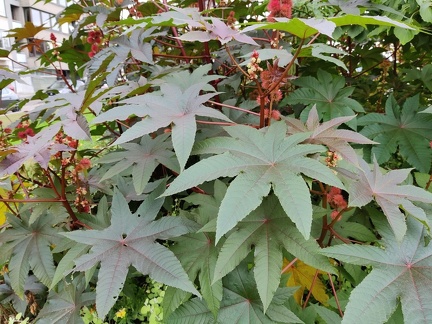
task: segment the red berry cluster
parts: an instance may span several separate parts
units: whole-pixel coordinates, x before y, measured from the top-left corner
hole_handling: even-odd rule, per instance
[[[65,134],[61,132],[59,132],[55,137],[55,143],[60,144],[64,144],[72,148],[76,149],[78,146],[78,141],[69,136],[65,136]]]
[[[90,45],[91,43],[91,50],[88,54],[89,57],[91,58],[99,51],[100,47],[99,48],[101,41],[102,43],[102,33],[98,30],[91,30],[93,31],[89,31],[87,39],[87,41]]]
[[[9,136],[12,132],[13,131],[9,128],[3,128],[3,123],[4,122],[0,121],[0,150],[5,149],[7,149],[9,145]]]
[[[270,109],[266,108],[265,110],[264,108],[264,117],[265,119],[269,119],[269,118],[279,121],[277,120],[281,120],[281,113],[277,110],[272,110],[270,114]]]
[[[30,124],[28,121],[24,121],[20,123],[15,127],[21,131],[18,131],[17,136],[21,139],[26,140],[27,138],[27,136],[33,137],[35,134],[33,129],[31,127],[30,129]]]
[[[235,28],[234,25],[236,21],[235,14],[235,12],[234,11],[230,11],[229,16],[228,16],[226,21],[227,25],[233,29]]]
[[[334,187],[332,187],[327,195],[327,201],[332,208],[334,209],[331,214],[331,218],[334,219],[338,218],[341,211],[347,208],[347,203],[345,199],[342,194],[341,189]]]
[[[90,202],[88,199],[88,190],[83,184],[80,178],[79,174],[88,170],[91,166],[91,161],[86,158],[82,158],[75,166],[75,168],[71,171],[71,175],[76,184],[78,184],[76,191],[76,197],[74,203],[79,212],[83,212],[88,213],[90,212]]]
[[[269,16],[267,18],[268,21],[275,21],[274,17],[284,17],[291,18],[292,12],[292,0],[270,0],[270,1],[267,8],[270,12]]]

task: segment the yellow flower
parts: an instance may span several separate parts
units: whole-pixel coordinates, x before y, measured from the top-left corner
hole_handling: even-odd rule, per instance
[[[121,309],[115,313],[115,316],[119,318],[124,318],[126,315],[126,310],[127,309],[123,308]]]

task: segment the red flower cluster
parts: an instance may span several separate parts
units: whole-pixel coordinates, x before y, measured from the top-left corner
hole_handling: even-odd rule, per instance
[[[69,136],[65,136],[65,134],[61,132],[59,132],[55,137],[55,143],[68,145],[69,147],[74,148],[76,149],[78,146],[78,141]]]
[[[278,121],[279,120],[281,119],[281,113],[277,110],[273,110],[272,109],[271,114],[270,113],[270,111],[267,107],[265,110],[264,108],[264,118],[267,119],[271,118]],[[272,115],[270,117],[269,114]]]
[[[269,21],[275,21],[274,17],[284,17],[291,18],[292,12],[292,0],[270,0],[270,1],[267,7],[270,12],[270,13],[267,19]]]
[[[342,194],[341,189],[334,187],[332,187],[327,195],[327,201],[330,205],[334,209],[331,214],[331,218],[334,219],[338,217],[341,210],[346,209],[348,204]]]
[[[234,29],[234,25],[236,21],[235,14],[235,12],[234,11],[230,11],[229,16],[227,18],[226,22],[228,26]]]
[[[21,122],[15,127],[22,130],[17,133],[18,138],[25,140],[27,139],[27,136],[33,137],[35,134],[33,129],[31,128],[30,127],[30,123],[27,121],[23,121],[25,122]]]
[[[287,81],[287,76],[283,77],[284,70],[278,66],[279,59],[275,59],[272,65],[267,62],[267,70],[262,71],[260,76],[261,78],[261,84],[262,88],[267,90],[270,89],[274,89],[270,93],[268,97],[265,98],[265,103],[267,104],[271,101],[277,102],[281,101],[283,96],[280,87],[284,85]]]
[[[87,42],[93,46],[91,46],[91,50],[88,54],[88,55],[91,59],[99,50],[99,45],[102,41],[102,33],[98,30],[93,30],[88,33]]]

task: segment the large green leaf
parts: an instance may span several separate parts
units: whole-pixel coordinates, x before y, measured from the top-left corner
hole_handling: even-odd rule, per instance
[[[150,136],[146,135],[141,138],[140,143],[125,143],[119,146],[126,150],[111,152],[101,158],[96,162],[111,165],[109,169],[104,174],[100,181],[111,178],[123,171],[123,175],[127,174],[131,174],[135,190],[137,195],[142,194],[154,170],[160,163],[174,171],[179,172],[178,162],[173,158],[175,154],[171,151],[172,144],[165,141],[169,135],[161,135],[152,140]]]
[[[355,88],[345,87],[345,79],[341,76],[336,76],[322,70],[318,70],[317,78],[310,76],[301,77],[297,80],[293,80],[292,83],[299,87],[299,88],[289,95],[287,103],[292,104],[302,104],[308,107],[302,113],[302,119],[306,120],[309,112],[315,104],[318,112],[319,119],[326,121],[339,117],[354,116],[356,112],[364,112],[363,107],[356,100],[349,98]],[[351,128],[356,128],[356,118],[346,122]]]
[[[44,324],[56,323],[69,324],[79,324],[84,322],[80,315],[80,311],[83,306],[87,306],[93,304],[95,299],[95,292],[84,292],[85,285],[78,280],[74,280],[72,283],[68,284],[65,283],[61,285],[58,292],[52,290],[49,295],[47,300],[37,317],[37,323]]]
[[[390,96],[386,103],[385,110],[385,114],[371,113],[360,118],[358,124],[365,125],[361,132],[364,135],[380,144],[373,148],[372,152],[376,157],[379,164],[389,161],[392,156],[396,151],[398,146],[401,155],[413,166],[421,172],[429,172],[431,167],[432,153],[429,143],[432,139],[432,114],[419,113],[421,110],[419,106],[419,96],[415,96],[407,99],[401,109],[393,96]]]
[[[162,127],[167,127],[171,125],[173,146],[180,164],[181,169],[183,169],[190,154],[195,139],[196,127],[196,121],[195,117],[198,115],[230,121],[225,115],[218,111],[202,105],[208,100],[216,94],[214,93],[199,95],[200,91],[208,84],[202,83],[195,84],[184,90],[178,85],[169,83],[165,83],[160,86],[161,91],[133,97],[119,102],[120,106],[112,109],[96,117],[93,121],[95,123],[118,119],[123,120],[133,114],[145,118],[134,125],[122,134],[115,144],[121,144],[150,133],[154,132]]]
[[[256,324],[263,323],[268,324],[275,323],[303,323],[283,303],[291,296],[295,289],[289,288],[279,288],[274,299],[268,308],[265,314],[263,309],[252,273],[247,270],[247,264],[243,263],[233,271],[223,280],[224,286],[223,297],[217,319],[214,318],[203,301],[195,298],[185,303],[172,314],[168,319],[168,324],[207,323],[225,323]]]
[[[199,295],[178,260],[172,252],[155,241],[159,239],[165,239],[185,234],[197,229],[196,223],[181,217],[173,217],[167,216],[155,221],[164,199],[156,199],[164,185],[164,182],[159,188],[149,195],[136,212],[132,214],[124,197],[116,189],[111,209],[111,225],[103,230],[76,231],[63,234],[76,242],[91,245],[90,252],[75,260],[75,271],[85,271],[100,263],[96,293],[96,306],[100,317],[104,318],[116,301],[125,281],[130,264],[143,274],[148,274],[155,280]]]
[[[271,195],[254,211],[236,226],[237,230],[230,235],[222,246],[216,265],[214,280],[220,279],[232,270],[254,249],[254,273],[259,294],[265,311],[270,304],[279,285],[283,259],[283,248],[300,259],[316,268],[322,269],[328,272],[334,272],[327,259],[318,255],[319,246],[314,239],[305,240],[295,227],[286,217],[280,204],[275,196]]]
[[[328,184],[342,188],[342,184],[332,171],[315,159],[307,157],[306,155],[326,151],[324,147],[311,144],[298,144],[308,137],[308,134],[297,134],[286,137],[287,125],[283,122],[278,122],[263,130],[259,130],[246,126],[233,126],[224,128],[231,137],[215,137],[196,144],[195,153],[223,153],[200,161],[180,174],[171,184],[164,195],[170,195],[211,180],[225,176],[237,176],[231,183],[221,204],[218,216],[216,236],[217,241],[240,221],[260,205],[263,198],[268,195],[272,187],[287,214],[294,222],[304,237],[309,239],[312,221],[312,208],[308,186],[300,173]]]
[[[374,269],[351,293],[342,323],[385,323],[395,310],[400,298],[405,323],[422,323],[426,324],[432,322],[432,310],[430,299],[432,288],[432,245],[425,242],[425,231],[422,224],[410,218],[407,219],[408,229],[402,241],[397,241],[389,224],[381,219],[375,218],[374,223],[382,237],[382,248],[371,246],[349,245],[339,245],[321,250],[323,254],[345,262],[364,266],[369,264]]]
[[[358,181],[353,183],[349,189],[349,206],[361,207],[367,204],[374,199],[379,204],[398,240],[402,240],[406,231],[405,216],[400,209],[401,209],[415,217],[425,224],[429,224],[425,212],[422,208],[415,206],[411,201],[418,201],[428,203],[432,203],[432,194],[424,189],[411,185],[400,185],[409,175],[411,169],[392,170],[382,175],[378,164],[375,159],[373,171],[364,160],[359,159],[359,163],[361,170]]]
[[[11,286],[18,296],[23,297],[24,293],[24,287],[30,268],[34,274],[44,285],[49,287],[55,272],[55,268],[50,246],[57,243],[61,238],[58,234],[60,228],[52,226],[57,223],[56,217],[48,213],[41,216],[31,224],[29,222],[31,215],[27,212],[21,214],[21,219],[12,214],[8,218],[8,223],[12,226],[8,230],[0,235],[0,241],[3,249],[5,243],[13,247],[12,254],[9,264],[9,273]]]

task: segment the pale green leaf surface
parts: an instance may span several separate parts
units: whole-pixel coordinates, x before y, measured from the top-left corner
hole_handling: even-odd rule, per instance
[[[310,225],[312,217],[312,210],[309,193],[304,195],[300,201],[283,195],[294,194],[297,199],[300,195],[296,193],[298,188],[305,194],[307,186],[300,173],[307,175],[326,183],[343,188],[343,184],[332,171],[307,155],[325,151],[324,146],[299,143],[308,137],[307,133],[296,134],[287,136],[287,126],[285,122],[277,122],[264,129],[259,130],[246,126],[231,126],[223,128],[232,136],[227,139],[216,138],[213,146],[213,139],[206,140],[204,144],[198,145],[197,152],[214,152],[219,153],[225,149],[225,153],[202,160],[181,173],[171,184],[164,195],[170,195],[222,176],[239,176],[232,183],[229,188],[235,195],[226,194],[218,214],[217,241],[249,213],[258,207],[260,199],[268,194],[270,185],[272,185],[279,198],[295,201],[295,205],[292,209],[289,204],[283,203],[286,214],[296,222],[300,224],[299,212],[303,209],[301,222],[306,221],[298,228],[307,239],[310,234]],[[232,208],[238,211],[232,214]],[[289,177],[290,182],[283,179]]]
[[[104,173],[100,181],[106,180],[115,176],[121,172],[129,168],[124,174],[131,174],[135,190],[138,195],[142,194],[153,172],[159,163],[163,164],[170,160],[168,167],[172,166],[175,157],[172,151],[172,144],[166,141],[169,135],[160,135],[153,139],[150,136],[146,135],[141,138],[140,143],[127,143],[120,145],[124,150],[120,151],[111,152],[99,159],[96,163],[109,164],[113,165]],[[174,171],[179,171],[177,165]]]
[[[192,149],[195,137],[196,124],[195,117],[197,115],[220,119],[231,122],[225,115],[218,111],[204,106],[205,102],[215,95],[215,93],[200,95],[200,92],[206,84],[202,83],[195,84],[184,90],[181,89],[178,85],[169,83],[164,83],[160,85],[161,93],[150,93],[124,100],[120,103],[126,103],[126,105],[111,110],[96,117],[92,123],[97,123],[110,120],[121,119],[125,119],[132,114],[136,114],[139,116],[147,116],[127,130],[118,138],[115,144],[121,144],[142,136],[153,132],[163,127],[167,127],[173,124],[173,146],[180,163],[180,168],[183,169]]]
[[[413,208],[411,201],[416,201],[432,203],[432,193],[411,185],[400,185],[406,178],[411,170],[410,169],[392,170],[382,175],[379,166],[376,160],[374,162],[374,167],[373,171],[364,160],[359,159],[359,164],[362,170],[359,174],[359,180],[349,188],[349,205],[352,206],[362,207],[368,203],[373,199],[379,204],[387,218],[398,240],[401,240],[406,231],[405,216],[400,210],[400,206],[415,217],[426,222],[426,216],[424,211],[420,208]]]
[[[255,247],[254,260],[254,273],[259,294],[265,310],[269,307],[280,281],[282,262],[282,248],[314,267],[330,272],[334,272],[327,259],[320,256],[317,252],[319,248],[314,239],[306,240],[304,238],[287,218],[276,197],[272,195],[265,199],[259,207],[237,225],[237,231],[232,232],[223,244],[216,264],[214,281],[219,280],[239,265],[242,260],[249,254],[253,246]]]
[[[89,247],[85,244],[75,243],[74,241],[74,246],[64,255],[60,261],[57,266],[53,277],[52,282],[49,288],[52,289],[64,278],[66,271],[73,269],[75,259],[79,257],[88,251]]]
[[[323,320],[328,324],[340,324],[342,319],[341,318],[338,314],[331,310],[325,307],[315,304],[311,306]]]
[[[52,226],[56,223],[56,218],[52,214],[48,213],[36,219],[33,223],[29,223],[31,216],[28,212],[23,212],[20,218],[13,216],[8,217],[8,221],[11,227],[8,231],[0,235],[0,242],[4,244],[10,244],[13,248],[9,266],[11,286],[18,296],[23,297],[24,291],[24,285],[30,269],[33,271],[35,276],[46,286],[50,286],[55,272],[55,268],[52,254],[50,246],[57,243],[60,238],[58,235],[59,229]]]
[[[135,214],[131,213],[124,197],[117,190],[114,195],[111,211],[112,217],[110,226],[104,230],[76,231],[64,235],[73,240],[92,246],[89,253],[82,256],[75,260],[76,267],[74,271],[84,271],[91,268],[101,262],[96,289],[96,306],[100,317],[104,318],[116,301],[123,286],[130,265],[145,275],[149,275],[156,280],[199,295],[175,255],[165,247],[155,242],[157,238],[165,239],[171,235],[181,235],[187,233],[191,230],[190,222],[186,221],[179,217],[154,221],[164,200],[158,197],[166,183],[162,182],[160,186],[142,203]]]
[[[266,171],[265,167],[255,168],[254,172],[242,173],[235,178],[231,183],[221,204],[217,220],[216,237],[216,242],[218,242],[222,236],[230,230],[240,221],[261,204],[263,197],[267,196],[271,189],[271,185],[267,179]]]
[[[369,246],[349,245],[339,245],[322,250],[322,254],[350,263],[366,265],[371,265],[374,269],[352,292],[346,310],[344,318],[342,323],[385,323],[396,308],[399,297],[401,304],[405,322],[416,323],[430,323],[432,319],[432,306],[430,302],[430,292],[432,288],[432,245],[425,245],[424,237],[425,232],[422,224],[410,218],[407,219],[407,229],[406,234],[401,241],[396,240],[389,224],[375,217],[374,222],[382,238],[383,249]]]
[[[87,306],[94,302],[95,296],[94,292],[83,292],[83,285],[78,285],[81,287],[75,287],[76,283],[67,284],[63,284],[59,291],[51,290],[47,300],[43,307],[40,311],[37,318],[37,323],[44,324],[58,323],[67,324],[77,324],[84,323],[80,313],[82,307]]]

